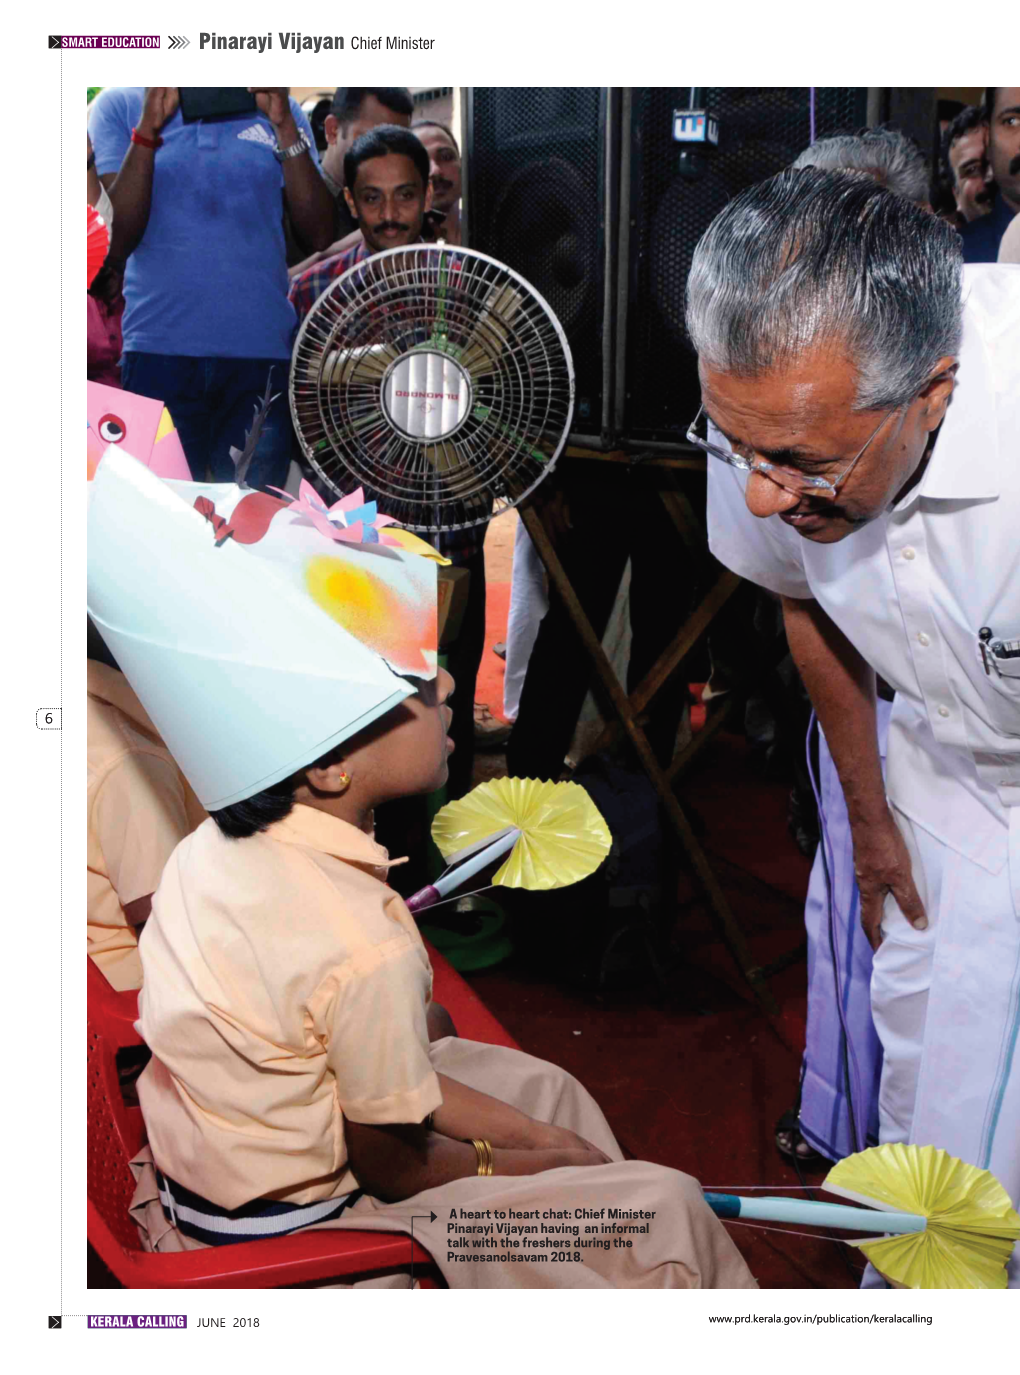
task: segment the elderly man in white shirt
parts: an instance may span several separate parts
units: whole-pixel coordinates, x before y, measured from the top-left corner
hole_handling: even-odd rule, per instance
[[[688,283],[687,324],[699,358],[703,406],[688,436],[709,453],[709,526],[712,549],[724,565],[781,596],[790,647],[815,706],[841,779],[850,817],[864,928],[875,948],[871,1006],[885,1053],[879,1106],[881,1140],[935,1145],[996,1174],[1017,1204],[1020,1192],[1020,269],[988,265],[963,269],[958,237],[948,225],[858,175],[805,170],[785,172],[735,198],[714,221],[696,250]],[[896,689],[883,785],[875,725],[875,671]],[[1020,1288],[1020,1256],[1013,1254],[1009,1283]]]

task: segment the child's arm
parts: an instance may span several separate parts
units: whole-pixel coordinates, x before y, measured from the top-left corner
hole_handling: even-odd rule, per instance
[[[426,1012],[426,1023],[429,1042],[457,1035],[456,1027],[448,1010],[440,1004],[433,1001],[428,1004]]]
[[[593,1152],[596,1159],[589,1163],[608,1163],[608,1158],[598,1148],[567,1129],[538,1121],[500,1100],[465,1085],[440,1073],[438,1077],[444,1101],[433,1113],[434,1131],[457,1140],[486,1139],[492,1146],[515,1150],[578,1149]]]
[[[468,1142],[454,1140],[421,1124],[368,1125],[345,1120],[345,1134],[349,1165],[359,1184],[369,1195],[385,1202],[399,1202],[427,1189],[477,1174],[478,1162],[474,1147]],[[567,1166],[581,1166],[605,1163],[606,1158],[592,1148],[511,1149],[493,1148],[493,1174],[499,1176],[522,1176]]]

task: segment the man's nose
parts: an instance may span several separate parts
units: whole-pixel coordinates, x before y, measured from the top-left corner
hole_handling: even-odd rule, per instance
[[[445,704],[453,694],[455,689],[455,681],[450,673],[444,668],[438,669],[438,678],[439,696],[440,704]]]
[[[759,472],[752,472],[748,476],[745,492],[745,501],[750,512],[756,517],[763,518],[789,510],[798,504],[799,498],[796,494],[786,489]]]

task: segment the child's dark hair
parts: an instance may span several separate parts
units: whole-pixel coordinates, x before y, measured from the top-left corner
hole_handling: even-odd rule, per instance
[[[247,838],[285,818],[293,809],[295,791],[301,780],[304,769],[242,801],[209,813],[223,834],[231,838]],[[342,760],[350,745],[348,740],[305,767],[312,768],[325,768]]]

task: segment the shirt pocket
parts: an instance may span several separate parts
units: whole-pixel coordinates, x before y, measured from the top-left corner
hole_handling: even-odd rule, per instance
[[[983,681],[988,690],[986,697],[990,705],[992,721],[1008,736],[1020,738],[1020,655],[1013,657],[997,657],[986,647],[988,670]],[[1018,638],[1011,634],[1000,638],[1012,640]]]

